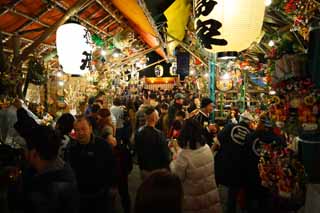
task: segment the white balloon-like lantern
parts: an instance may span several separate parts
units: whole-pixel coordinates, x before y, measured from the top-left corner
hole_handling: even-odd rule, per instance
[[[177,63],[176,62],[172,62],[172,64],[170,68],[170,75],[174,76],[177,75]]]
[[[89,71],[90,64],[91,64],[92,45],[91,35],[89,31],[83,26],[79,24],[75,23],[68,23],[63,25],[62,25],[57,29],[56,38],[57,53],[59,60],[59,62],[62,67],[64,72],[69,74],[76,75],[82,75]]]
[[[154,69],[155,75],[157,77],[162,77],[163,75],[163,71],[164,73],[163,68],[163,66],[161,65],[156,65]]]
[[[194,8],[195,14],[195,27],[197,36],[205,49],[210,52],[216,53],[219,52],[230,52],[232,51],[239,52],[248,48],[252,43],[258,39],[261,34],[261,31],[263,23],[265,8],[265,0],[205,0],[207,1],[199,0],[195,0]]]

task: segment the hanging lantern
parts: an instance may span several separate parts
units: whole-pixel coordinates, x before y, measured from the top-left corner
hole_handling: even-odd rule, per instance
[[[170,68],[170,75],[174,76],[177,75],[177,63],[176,62],[172,62],[172,64]]]
[[[156,65],[154,69],[155,75],[157,77],[162,77],[163,75],[163,66],[161,65]]]
[[[83,75],[88,71],[91,64],[92,48],[91,44],[92,44],[90,32],[84,27],[79,24],[75,23],[69,23],[62,25],[58,28],[56,38],[57,53],[59,58],[59,62],[62,67],[64,72],[75,75]]]
[[[210,52],[215,52],[213,53],[222,52],[235,51],[239,52],[249,47],[251,43],[257,40],[261,33],[264,16],[265,6],[265,0],[195,0],[195,27],[197,36],[205,49]]]

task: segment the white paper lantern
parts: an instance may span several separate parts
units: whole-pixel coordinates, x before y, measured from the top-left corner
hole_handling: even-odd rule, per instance
[[[222,52],[235,51],[239,52],[248,48],[260,36],[263,23],[265,8],[265,0],[195,0],[195,26],[197,35],[205,49],[210,52]]]
[[[156,65],[154,69],[155,75],[157,77],[162,77],[163,75],[163,66],[161,65]]]
[[[177,63],[176,62],[172,62],[172,64],[170,68],[170,75],[174,76],[177,75]]]
[[[77,75],[82,75],[88,72],[91,61],[92,48],[91,44],[92,44],[90,32],[84,27],[79,24],[73,23],[66,23],[68,24],[61,25],[58,29],[56,35],[56,39],[57,53],[59,58],[59,62],[62,67],[64,72],[67,73]]]

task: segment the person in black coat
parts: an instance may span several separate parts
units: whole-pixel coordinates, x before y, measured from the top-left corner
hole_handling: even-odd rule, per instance
[[[26,159],[31,168],[25,172],[23,187],[24,202],[23,209],[25,213],[54,213],[58,212],[65,213],[77,213],[79,210],[79,195],[75,176],[70,166],[61,159],[57,157],[61,140],[58,134],[52,129],[46,126],[38,126],[33,128],[29,135],[26,138]]]
[[[159,169],[168,169],[170,161],[170,153],[166,139],[164,133],[159,130],[155,128],[156,124],[158,121],[158,114],[154,107],[150,107],[145,110],[146,118],[146,125],[140,128],[137,133],[135,139],[136,151],[138,159],[138,163],[141,171],[141,176],[143,180],[153,171]]]
[[[204,97],[201,101],[201,108],[191,113],[190,117],[193,119],[197,120],[200,124],[202,128],[202,133],[206,140],[206,143],[211,147],[213,144],[213,139],[215,135],[214,133],[217,131],[215,126],[210,124],[210,116],[214,109],[214,104],[212,100],[210,98]]]
[[[251,123],[255,118],[247,111],[241,114],[239,124],[228,124],[219,132],[218,136],[218,140],[220,144],[220,148],[215,156],[215,175],[217,183],[219,186],[219,190],[222,198],[227,196],[226,200],[222,199],[222,203],[225,210],[224,212],[232,213],[236,213],[236,203],[237,195],[244,186],[244,177],[243,173],[246,166],[244,159],[246,155],[245,149],[246,137],[251,131]]]
[[[116,161],[110,145],[103,138],[95,137],[93,134],[93,129],[89,120],[85,117],[79,117],[74,124],[74,129],[76,133],[76,141],[70,144],[67,149],[66,158],[75,172],[76,177],[80,193],[80,204],[81,212],[86,213],[105,212],[103,213],[111,212],[111,198],[116,186]]]
[[[275,134],[273,130],[273,123],[267,116],[263,115],[260,119],[260,121],[256,130],[250,134],[247,134],[245,147],[246,153],[244,161],[246,166],[244,171],[245,177],[245,183],[246,187],[247,199],[248,212],[251,213],[259,212],[264,213],[271,212],[275,212],[273,208],[274,204],[273,205],[272,197],[268,189],[261,185],[261,180],[258,168],[258,164],[260,159],[261,154],[264,149],[264,144],[273,144],[273,146],[285,147],[286,145],[284,138],[280,136]]]

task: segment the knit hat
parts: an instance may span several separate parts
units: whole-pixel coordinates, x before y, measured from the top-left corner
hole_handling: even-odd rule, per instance
[[[175,94],[174,99],[184,99],[184,95],[180,93],[176,93],[178,94]]]
[[[201,102],[201,108],[204,108],[208,105],[214,102],[209,98],[206,97],[202,99]]]
[[[239,121],[242,122],[248,123],[254,120],[254,117],[251,115],[252,114],[247,111],[246,111],[244,112],[240,115],[240,117]]]

